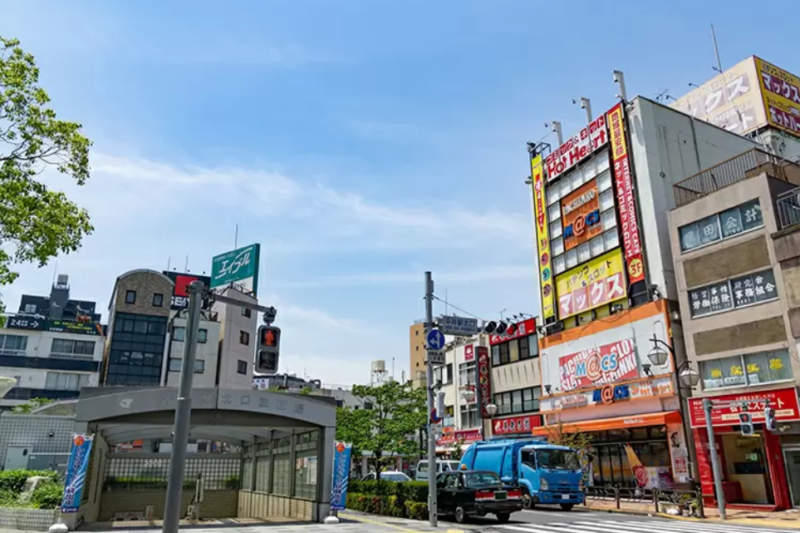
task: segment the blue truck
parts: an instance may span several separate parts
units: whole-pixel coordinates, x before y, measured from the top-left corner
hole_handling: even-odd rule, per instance
[[[546,504],[558,504],[563,509],[568,511],[584,501],[583,471],[578,453],[569,447],[553,445],[540,440],[532,439],[520,440],[505,439],[473,443],[464,454],[461,461],[461,468],[469,470],[487,470],[497,473],[505,483],[518,483],[523,489],[523,500],[526,508],[531,510],[537,503]]]

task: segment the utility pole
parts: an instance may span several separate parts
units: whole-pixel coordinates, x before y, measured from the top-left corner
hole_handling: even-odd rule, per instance
[[[432,527],[437,527],[438,511],[436,476],[437,471],[436,458],[436,443],[431,415],[436,406],[434,400],[434,376],[430,346],[426,344],[427,356],[426,366],[427,376],[426,385],[427,391],[428,443],[428,476],[429,496],[428,500],[429,516],[429,522]],[[433,305],[434,285],[431,272],[427,271],[425,275],[425,294],[426,316],[425,328],[426,334],[433,329]]]
[[[199,327],[202,294],[205,287],[201,281],[195,280],[190,283],[187,289],[189,293],[189,304],[180,382],[177,401],[173,433],[173,442],[162,533],[178,533],[179,525],[184,477],[184,473],[191,415],[191,397]]]
[[[713,405],[711,399],[704,399],[703,403],[706,419],[706,424],[708,436],[708,444],[711,457],[717,503],[721,520],[726,520],[725,497],[723,490],[720,464],[716,446],[712,418]],[[702,493],[698,496],[702,499]]]

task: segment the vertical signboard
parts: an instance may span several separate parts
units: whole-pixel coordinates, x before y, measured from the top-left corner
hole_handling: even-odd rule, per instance
[[[88,469],[93,439],[93,435],[74,434],[72,447],[65,476],[65,485],[61,508],[62,513],[77,513],[80,507],[83,489],[85,485],[85,479]]]
[[[231,284],[241,285],[243,289],[252,293],[257,296],[258,288],[258,278],[260,251],[260,244],[257,243],[216,256],[212,260],[211,288],[222,287]]]
[[[756,57],[755,62],[763,101],[765,106],[767,122],[772,126],[800,137],[800,78],[789,73]]]
[[[533,193],[534,215],[540,276],[540,283],[542,299],[543,316],[545,320],[555,317],[555,299],[553,281],[547,212],[542,160],[541,153],[531,159],[531,177]]]
[[[333,474],[331,500],[331,510],[344,510],[346,506],[346,501],[349,479],[350,466],[352,449],[352,445],[337,441],[334,445]]]
[[[620,102],[608,112],[608,123],[609,123],[616,192],[623,244],[628,273],[628,277],[630,285],[645,279],[643,258],[640,238],[630,162],[627,146],[624,122],[623,106]]]
[[[479,346],[474,348],[477,354],[477,377],[480,401],[480,407],[482,414],[482,418],[492,418],[487,409],[492,402],[491,387],[491,373],[489,351],[487,347]]]

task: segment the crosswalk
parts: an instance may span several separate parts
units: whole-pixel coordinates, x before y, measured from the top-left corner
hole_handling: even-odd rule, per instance
[[[497,526],[493,529],[504,532],[541,533],[786,533],[791,529],[768,528],[734,525],[715,523],[672,520],[641,520],[639,521],[584,521],[549,523],[548,524],[518,523]]]

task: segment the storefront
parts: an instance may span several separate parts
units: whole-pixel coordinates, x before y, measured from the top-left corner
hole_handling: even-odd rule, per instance
[[[716,402],[738,402],[715,406],[712,415],[712,423],[723,479],[723,488],[727,505],[734,507],[780,510],[800,506],[800,422],[800,409],[797,391],[794,387],[767,391],[751,392],[709,397]],[[691,398],[689,402],[690,416],[697,456],[699,474],[704,496],[710,505],[715,502],[714,482],[703,398]],[[753,436],[742,436],[738,418],[743,405],[747,405],[747,412],[751,414],[755,430]],[[777,429],[773,432],[766,430],[764,410],[768,406],[776,410]]]
[[[456,430],[452,427],[444,427],[442,435],[437,441],[436,454],[441,458],[449,458],[459,455],[458,450],[462,453],[473,443],[481,440],[481,436],[480,429]]]

